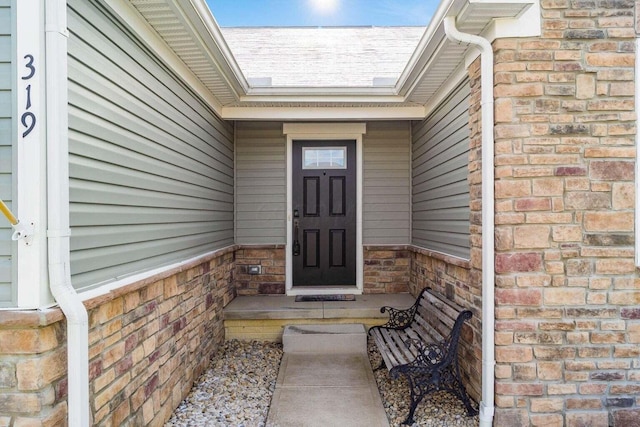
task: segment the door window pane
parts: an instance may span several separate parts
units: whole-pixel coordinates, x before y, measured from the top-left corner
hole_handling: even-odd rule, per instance
[[[303,147],[303,169],[346,169],[346,147]]]

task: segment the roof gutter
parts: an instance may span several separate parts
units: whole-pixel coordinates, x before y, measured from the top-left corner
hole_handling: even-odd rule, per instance
[[[493,89],[494,85],[493,52],[490,42],[485,38],[475,35],[460,32],[456,27],[456,17],[450,15],[444,19],[445,34],[451,41],[473,44],[481,50],[481,92],[482,184],[482,335],[482,400],[480,404],[480,427],[491,427],[493,423],[494,412],[495,362],[495,257],[494,238],[495,232],[494,189],[494,105]]]
[[[49,286],[52,294],[66,317],[67,332],[68,422],[69,427],[83,427],[91,425],[89,418],[88,322],[88,312],[71,284],[70,269],[70,253],[68,141],[67,46],[68,33],[67,28],[67,7],[66,0],[53,0],[45,2],[46,108],[47,178],[48,254]]]

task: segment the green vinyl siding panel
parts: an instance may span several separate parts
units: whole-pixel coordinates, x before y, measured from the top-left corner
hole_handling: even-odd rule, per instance
[[[15,18],[15,11],[12,7],[11,0],[0,0],[0,198],[7,204],[9,208],[13,208],[13,164],[12,111],[13,99],[12,92],[13,80],[12,75],[13,71],[12,62],[13,53],[12,40],[13,19]],[[11,241],[12,229],[7,219],[0,215],[0,307],[8,307],[14,305],[15,288],[13,282],[15,244]]]
[[[212,110],[101,5],[94,1],[70,0],[68,4],[68,23],[70,34],[68,45],[69,109],[71,260],[72,283],[76,289],[85,289],[135,273],[177,262],[233,244],[234,162],[233,127],[215,116]]]
[[[286,240],[286,139],[282,132],[282,123],[256,122],[238,122],[236,126],[236,242],[240,244],[284,244]]]
[[[411,205],[410,182],[411,131],[409,121],[394,121],[390,122],[367,122],[367,131],[363,138],[363,243],[372,245],[397,244],[408,244],[410,240],[410,213]]]
[[[450,94],[432,114],[423,121],[413,126],[412,137],[412,243],[417,246],[466,259],[470,258],[470,218],[468,172],[469,138],[469,110],[470,85],[466,79]]]

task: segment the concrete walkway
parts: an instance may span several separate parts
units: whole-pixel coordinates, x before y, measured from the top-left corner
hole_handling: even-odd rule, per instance
[[[299,325],[286,328],[283,337],[284,353],[266,425],[270,427],[324,427],[329,426],[352,427],[388,427],[389,425],[366,351],[366,335],[363,325],[344,324],[342,325]]]

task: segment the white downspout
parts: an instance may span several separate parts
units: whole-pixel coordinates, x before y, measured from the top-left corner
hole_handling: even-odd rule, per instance
[[[90,425],[89,412],[88,317],[86,309],[71,284],[70,267],[70,253],[68,139],[67,48],[67,7],[66,0],[47,0],[45,8],[46,113],[47,121],[46,133],[47,151],[47,189],[49,286],[52,294],[66,317],[67,335],[68,379],[68,426],[73,427],[85,427]]]
[[[488,40],[479,36],[460,32],[455,25],[455,17],[451,16],[444,19],[444,26],[447,37],[454,42],[461,42],[475,45],[481,50],[481,80],[482,172],[482,294],[483,305],[482,310],[483,315],[482,324],[482,400],[480,404],[480,427],[492,427],[494,414],[495,348],[495,276],[494,261],[495,257],[494,240],[495,231],[494,190],[494,138],[493,55],[492,47]]]

